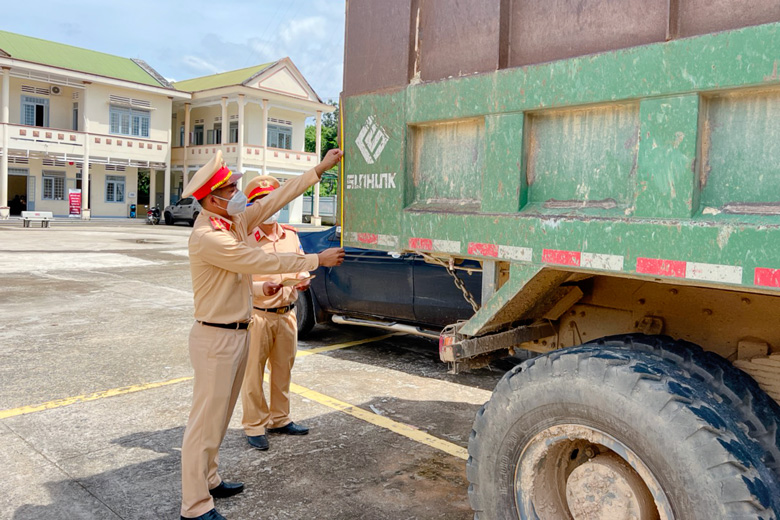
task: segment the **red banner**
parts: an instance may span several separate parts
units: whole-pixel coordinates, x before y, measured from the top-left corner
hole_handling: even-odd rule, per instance
[[[71,189],[69,192],[69,216],[81,216],[81,190],[75,189]]]

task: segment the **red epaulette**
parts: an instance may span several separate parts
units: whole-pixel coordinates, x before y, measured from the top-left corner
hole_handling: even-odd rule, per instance
[[[285,224],[280,224],[282,228],[288,230],[298,233],[297,227],[296,229],[295,227]]]
[[[218,217],[210,217],[209,219],[212,227],[214,230],[218,230],[229,231],[232,225],[231,222]]]

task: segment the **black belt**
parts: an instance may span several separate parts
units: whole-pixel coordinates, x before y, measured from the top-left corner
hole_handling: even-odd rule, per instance
[[[214,323],[199,321],[200,324],[208,326],[226,329],[239,330],[246,330],[251,322],[248,321],[242,322],[226,323],[228,324],[220,323]]]
[[[266,312],[280,314],[284,314],[294,309],[295,305],[294,303],[287,306],[274,308],[264,308],[254,307],[254,309]]]

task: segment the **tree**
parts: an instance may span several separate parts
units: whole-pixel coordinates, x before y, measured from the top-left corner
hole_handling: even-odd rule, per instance
[[[335,107],[335,111],[331,113],[323,113],[321,124],[322,145],[320,160],[331,149],[339,147],[338,139],[339,111],[338,102],[332,100],[329,104]],[[316,146],[316,125],[308,125],[305,130],[305,151],[311,153],[315,152]]]

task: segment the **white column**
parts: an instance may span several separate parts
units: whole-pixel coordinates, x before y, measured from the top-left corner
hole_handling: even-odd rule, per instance
[[[221,142],[224,156],[227,152],[227,144],[229,140],[229,122],[227,108],[227,97],[221,97]]]
[[[185,138],[184,143],[184,154],[182,175],[183,177],[183,184],[185,188],[189,180],[188,177],[188,149],[191,145],[190,115],[191,109],[191,103],[185,103],[185,123],[184,134]],[[166,200],[166,205],[168,204],[167,199]]]
[[[320,183],[318,182],[313,189],[313,198],[311,223],[318,226],[321,225],[321,218],[319,214],[320,198]],[[315,151],[318,163],[321,159],[321,125],[322,111],[318,110],[316,113],[315,136]]]
[[[10,68],[3,66],[2,73],[2,96],[0,118],[3,127],[2,138],[2,157],[0,157],[0,219],[8,219],[10,212],[8,205],[8,151],[9,141],[8,137],[9,110]]]
[[[149,173],[149,208],[153,208],[155,204],[156,200],[156,184],[157,168],[150,168]]]
[[[82,167],[82,214],[81,216],[83,220],[90,220],[91,216],[91,209],[89,205],[90,188],[89,159],[90,137],[89,132],[90,126],[88,112],[89,114],[88,104],[89,98],[90,82],[84,82],[84,88],[81,106],[83,107],[82,112],[83,118],[84,144]]]
[[[268,106],[269,102],[267,99],[263,99],[262,102],[262,132],[261,130],[262,138],[263,153],[262,158],[262,171],[263,175],[268,175],[267,168],[267,146],[268,138],[267,140],[268,122]]]
[[[238,151],[237,168],[239,173],[244,173],[243,159],[244,157],[244,115],[245,99],[244,94],[238,94],[238,141],[237,145]],[[243,178],[238,181],[239,188],[242,188]]]
[[[164,183],[163,192],[164,190],[164,197],[162,205],[160,209],[162,216],[162,212],[167,205],[170,204],[171,172],[172,136],[172,131],[169,127],[168,134],[168,144],[169,142],[168,150],[166,154],[165,164]],[[184,143],[179,143],[183,146]],[[186,156],[186,149],[185,154]]]

